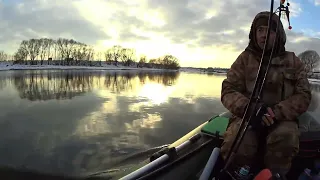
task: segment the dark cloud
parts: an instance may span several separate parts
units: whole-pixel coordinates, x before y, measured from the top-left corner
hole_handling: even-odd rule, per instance
[[[204,47],[213,45],[221,47],[226,46],[233,45],[235,50],[241,50],[245,48],[248,42],[248,37],[249,31],[240,30],[247,25],[249,29],[254,16],[259,12],[269,10],[271,2],[262,0],[256,1],[252,0],[246,1],[212,1],[202,0],[196,3],[201,4],[200,8],[197,4],[192,4],[193,1],[189,0],[178,0],[168,4],[168,1],[152,0],[148,0],[148,8],[160,9],[165,15],[167,24],[161,28],[156,30],[163,33],[175,43],[187,42],[195,40],[198,46]],[[300,53],[306,49],[320,47],[320,40],[316,38],[310,38],[306,41],[302,41],[299,43],[292,43],[290,40],[297,38],[305,37],[302,33],[291,31],[287,31],[287,49]],[[217,9],[217,15],[208,19],[204,19],[206,11]],[[297,13],[301,11],[297,4],[293,4],[298,7],[293,7],[292,12]],[[231,30],[236,31],[233,33],[227,33],[223,34],[222,32]],[[277,0],[274,6],[274,10],[278,7]],[[320,48],[316,51],[320,52]]]
[[[153,0],[148,1],[149,8],[160,9],[165,15],[167,24],[157,31],[161,32],[172,39],[176,44],[184,41],[195,40],[196,37],[200,46],[209,46],[219,44],[229,44],[235,38],[231,36],[229,41],[225,41],[224,39],[229,37],[223,37],[217,33],[220,33],[227,30],[237,30],[242,26],[251,22],[256,14],[257,13],[266,7],[267,3],[257,3],[253,0],[243,3],[230,1],[226,2],[218,1],[211,1],[203,0],[196,3],[201,3],[200,7],[195,4],[191,1],[179,0],[169,4],[165,1]],[[207,11],[214,10],[216,9],[217,15],[207,19],[203,19],[206,15]],[[247,39],[248,36],[241,32],[241,34],[237,34],[239,41],[242,39]],[[238,36],[240,35],[246,35],[244,36]]]
[[[66,3],[61,3],[59,6],[58,3],[53,4],[48,7],[35,0],[28,0],[21,4],[2,4],[0,7],[0,29],[1,33],[0,40],[1,44],[8,44],[15,40],[19,39],[21,41],[22,39],[37,38],[42,35],[54,38],[62,37],[69,38],[73,38],[79,41],[89,44],[96,44],[97,40],[109,38],[101,29],[90,22],[82,18],[76,9]]]
[[[147,32],[153,32],[162,35],[166,38],[170,39],[172,43],[186,44],[190,47],[228,47],[233,46],[235,50],[240,51],[244,49],[248,42],[248,30],[255,15],[261,11],[269,10],[271,2],[263,0],[258,0],[239,1],[235,0],[223,1],[201,0],[197,1],[189,0],[177,0],[173,1],[163,0],[155,0],[127,1],[115,0],[101,1],[71,0],[67,2],[58,0],[54,2],[35,0],[30,0],[21,5],[11,3],[4,6],[0,6],[0,31],[1,31],[0,40],[2,44],[18,43],[23,39],[45,35],[51,37],[56,38],[60,36],[77,39],[79,41],[89,44],[95,44],[99,40],[111,39],[102,29],[106,30],[113,28],[117,29],[119,36],[119,41],[124,42],[131,42],[150,39]],[[316,38],[310,38],[307,40],[297,42],[293,40],[305,37],[305,35],[294,31],[287,31],[287,49],[299,53],[309,48],[319,48],[314,50],[320,51],[320,40]],[[102,18],[103,22],[98,23],[94,20],[89,18],[84,12],[86,9],[90,9],[92,4],[101,3],[105,10],[105,14],[113,14],[110,17]],[[159,12],[165,23],[163,26],[155,26],[151,23],[143,19],[152,15],[148,12]],[[302,12],[298,5],[291,1],[292,7],[292,12],[297,13]],[[144,34],[137,34],[132,31],[132,27],[146,33]],[[73,2],[81,2],[83,6],[77,7]],[[215,15],[208,18],[208,13]],[[279,4],[275,4],[275,9],[278,5]],[[92,12],[96,11],[93,7]],[[98,10],[96,14],[101,13]],[[9,45],[8,48],[14,47]]]
[[[299,41],[288,43],[287,44],[286,49],[295,52],[297,54],[299,54],[306,50],[314,50],[318,52],[320,52],[320,39],[316,38],[310,38]]]

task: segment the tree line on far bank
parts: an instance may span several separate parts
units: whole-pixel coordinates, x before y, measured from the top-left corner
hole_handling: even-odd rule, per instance
[[[180,67],[179,60],[172,55],[164,55],[164,56],[148,60],[146,56],[142,56],[138,59],[134,48],[128,48],[117,45],[103,51],[96,51],[93,47],[81,42],[70,39],[60,38],[55,40],[48,38],[41,38],[39,39],[34,39],[24,40],[21,42],[19,47],[13,55],[10,55],[0,50],[0,61],[13,60],[13,64],[47,65],[82,66],[102,66],[102,61],[105,64],[118,66],[118,65],[154,68],[173,69],[179,69]],[[320,58],[317,52],[313,50],[306,50],[297,56],[303,61],[306,66],[306,70],[309,76],[313,76],[320,62]]]
[[[90,45],[70,39],[60,38],[55,40],[48,38],[41,38],[39,39],[34,39],[24,40],[21,42],[19,47],[13,55],[10,55],[0,50],[0,61],[13,60],[13,64],[38,65],[53,65],[76,66],[102,66],[102,63],[116,66],[120,65],[127,66],[146,67],[151,68],[174,69],[180,69],[179,59],[171,55],[166,55],[156,58],[148,60],[146,56],[141,56],[138,60],[135,49],[123,47],[119,45],[115,45],[104,51],[97,51]]]

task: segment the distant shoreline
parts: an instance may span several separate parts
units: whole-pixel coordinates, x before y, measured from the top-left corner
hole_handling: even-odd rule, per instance
[[[154,71],[180,71],[178,70],[167,69],[147,68],[140,68],[124,66],[111,66],[113,65],[107,66],[82,66],[71,66],[51,65],[9,65],[1,66],[0,64],[0,71],[4,71],[21,70],[113,70],[111,71],[119,70],[117,71],[125,70],[129,70]]]
[[[117,66],[109,65],[100,67],[98,66],[71,66],[51,65],[0,65],[0,71],[4,71],[25,70],[92,70],[121,71],[125,70],[128,71],[128,70],[133,71],[133,70],[140,71],[157,71],[178,72],[186,72],[193,73],[208,74],[221,75],[225,75],[228,73],[224,72],[215,72],[201,71],[199,70],[182,68],[177,70],[167,69],[147,68],[144,67],[142,68],[123,66]],[[309,82],[311,83],[315,83],[320,84],[320,79],[310,78],[308,78]]]

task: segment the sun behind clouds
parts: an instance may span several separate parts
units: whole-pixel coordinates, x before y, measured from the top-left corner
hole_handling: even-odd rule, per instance
[[[118,45],[136,49],[137,56],[146,55],[148,59],[170,54],[178,58],[182,66],[205,67],[229,67],[232,63],[248,44],[248,34],[252,20],[257,13],[264,10],[269,10],[270,2],[265,0],[229,1],[200,0],[196,2],[192,0],[178,0],[169,2],[156,0],[134,0],[130,1],[118,0],[72,0],[68,1],[60,0],[53,1],[39,0],[17,1],[0,1],[0,29],[2,33],[0,37],[0,49],[10,53],[15,52],[21,41],[33,38],[49,37],[55,39],[60,38],[71,38],[92,46],[99,51],[103,51],[114,45]],[[299,22],[303,22],[302,16],[314,17],[320,14],[309,6],[320,8],[317,4],[317,0],[310,1],[292,0],[291,5],[291,16],[293,31],[287,31],[287,49],[299,53],[307,49],[312,49],[320,52],[320,41],[318,37],[320,27],[306,30],[299,26]],[[287,21],[283,19],[284,27],[288,26]]]

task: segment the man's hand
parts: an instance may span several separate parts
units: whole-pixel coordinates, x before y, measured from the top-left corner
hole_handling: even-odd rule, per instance
[[[274,119],[275,115],[271,108],[269,106],[267,109],[267,113],[263,115],[262,120],[262,125],[267,126],[272,126],[270,125],[274,124]]]

